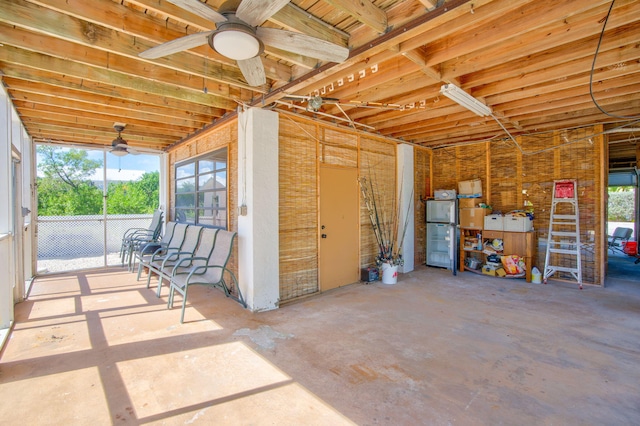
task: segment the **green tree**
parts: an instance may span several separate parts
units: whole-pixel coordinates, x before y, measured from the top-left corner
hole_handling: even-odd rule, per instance
[[[43,172],[46,178],[58,179],[76,190],[82,183],[86,183],[95,170],[102,166],[102,161],[90,160],[86,150],[71,149],[66,150],[56,147],[42,145],[37,147],[37,152],[40,156],[42,160],[38,165],[39,170]]]
[[[61,148],[41,145],[36,149],[39,156],[38,169],[44,176],[37,179],[38,197],[38,214],[43,216],[60,215],[83,215],[100,214],[102,210],[102,191],[94,185],[89,179],[96,169],[102,166],[102,162],[89,159],[86,150],[71,149],[67,150]]]
[[[140,214],[151,213],[158,207],[159,189],[159,172],[154,172],[147,172],[141,176],[138,180],[130,182],[119,182],[110,184],[108,190],[107,214]]]
[[[103,205],[103,191],[90,181],[90,177],[96,169],[102,166],[102,162],[89,159],[87,150],[68,149],[48,146],[38,146],[37,151],[39,156],[38,171],[45,176],[37,178],[39,216],[90,215],[101,214]],[[107,194],[107,214],[144,214],[151,213],[158,207],[159,189],[159,171],[144,173],[138,180],[130,182],[115,182],[109,184]]]

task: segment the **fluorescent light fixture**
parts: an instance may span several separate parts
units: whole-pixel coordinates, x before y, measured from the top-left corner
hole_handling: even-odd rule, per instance
[[[450,83],[441,86],[440,93],[454,101],[465,108],[482,117],[488,116],[492,114],[492,109],[458,87]]]

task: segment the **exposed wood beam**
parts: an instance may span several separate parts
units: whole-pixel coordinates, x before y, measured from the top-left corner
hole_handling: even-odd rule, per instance
[[[105,117],[109,116],[116,117],[120,116],[129,119],[135,119],[147,122],[147,124],[162,122],[185,128],[196,129],[202,126],[202,124],[188,120],[167,117],[163,120],[159,115],[143,113],[124,108],[97,108],[94,104],[66,100],[55,98],[49,95],[39,94],[28,94],[10,91],[15,100],[15,103],[25,107],[26,104],[37,105],[42,105],[44,110],[54,112],[60,111],[64,109],[68,111],[74,111],[73,114],[93,114],[94,117]]]
[[[65,13],[91,23],[107,27],[112,30],[125,33],[140,39],[147,40],[153,43],[163,43],[198,31],[187,31],[183,28],[168,29],[169,24],[165,21],[152,18],[147,14],[133,11],[129,8],[109,0],[93,0],[90,4],[83,0],[29,0],[29,1],[58,12]],[[265,51],[270,54],[293,63],[297,63],[310,69],[317,65],[317,61],[312,58],[306,57],[302,58],[298,55],[265,46]],[[233,67],[237,66],[234,61],[219,54],[206,45],[200,48],[191,49],[190,53],[199,55],[207,60]],[[264,59],[267,70],[273,70],[277,72],[269,72],[266,76],[272,79],[280,79],[289,80],[290,74],[281,65],[268,59]],[[215,29],[215,25],[212,23],[206,30]],[[298,26],[305,29],[304,23]],[[126,20],[121,19],[126,14]]]
[[[193,114],[186,111],[175,110],[165,107],[143,104],[136,102],[127,101],[118,97],[99,96],[76,90],[57,87],[57,88],[52,87],[39,83],[29,82],[22,80],[5,77],[4,81],[11,90],[15,91],[19,91],[25,94],[29,93],[33,94],[54,93],[56,98],[72,101],[83,102],[96,105],[98,109],[112,107],[123,108],[158,115],[160,120],[167,117],[172,117],[197,123],[207,124],[213,121],[213,117],[209,115]]]
[[[439,82],[442,79],[442,75],[436,67],[426,66],[426,57],[422,52],[417,49],[413,49],[402,53],[403,56],[417,65],[420,66],[421,71],[426,75],[432,79]]]
[[[60,114],[57,115],[39,112],[38,115],[34,115],[30,110],[22,110],[20,114],[21,119],[28,125],[32,123],[36,123],[53,126],[71,128],[80,130],[85,129],[92,129],[113,132],[113,128],[114,120],[91,120],[84,118],[67,116]],[[157,137],[161,135],[163,140],[166,140],[166,144],[172,143],[181,137],[184,133],[170,126],[165,126],[162,133],[158,132],[161,127],[138,126],[127,123],[127,134],[132,134],[151,137]]]
[[[52,71],[61,74],[72,75],[76,77],[118,86],[154,94],[216,107],[229,108],[230,101],[206,94],[193,91],[188,91],[181,87],[171,86],[141,77],[135,77],[119,72],[87,66],[32,52],[28,52],[5,45],[0,51],[0,61],[31,67],[36,69]]]
[[[304,33],[308,35],[322,39],[344,47],[348,46],[349,35],[324,22],[292,3],[289,3],[268,20],[273,22],[287,29]]]
[[[595,51],[601,26],[597,22],[606,12],[610,2],[584,14],[575,15],[564,20],[550,19],[551,24],[543,26],[533,31],[527,32],[527,40],[531,47],[525,51],[520,48],[522,41],[517,37],[510,37],[495,44],[479,45],[478,50],[473,50],[439,61],[437,55],[428,59],[442,64],[444,70],[453,70],[453,76],[465,75],[477,71],[477,65],[480,60],[484,69],[497,66],[522,58],[525,65],[538,55],[543,60],[551,56],[558,62],[558,55],[549,55],[549,51],[576,41],[578,51],[590,50],[591,58]],[[602,41],[610,43],[619,36],[628,37],[625,31],[619,32],[614,29],[635,22],[640,18],[640,8],[623,7],[620,14],[613,15],[607,26],[609,36]],[[428,46],[429,50],[435,46]],[[450,75],[449,71],[444,74]]]
[[[52,10],[21,0],[0,0],[0,7],[4,9],[0,17],[0,21],[36,32],[93,48],[139,60],[138,54],[143,51],[156,45],[140,38],[119,32],[115,30],[89,22],[83,21],[65,14]],[[225,69],[223,65],[191,54],[187,52],[180,52],[164,58],[155,59],[152,63],[173,69],[208,77],[214,80],[244,88],[251,88],[244,80],[238,69]]]
[[[529,3],[518,8],[506,17],[497,17],[480,27],[476,26],[467,30],[457,30],[454,38],[440,38],[435,42],[427,44],[425,48],[429,53],[427,65],[438,64],[474,52],[478,55],[487,55],[488,49],[495,45],[505,42],[505,34],[509,34],[506,40],[518,42],[518,36],[535,32],[536,30],[548,27],[550,22],[557,22],[562,23],[567,16],[574,15],[584,8],[584,2],[579,0],[567,0],[550,8],[545,4],[538,2]],[[611,3],[607,0],[593,0],[594,4]],[[538,49],[538,45],[532,44],[527,50]],[[478,7],[474,15],[479,13],[483,10]],[[561,32],[558,27],[558,37]]]
[[[521,85],[536,84],[540,83],[527,83],[528,76],[540,77],[539,71],[550,80],[561,78],[561,74],[551,75],[560,69],[562,73],[567,72],[562,63],[574,61],[571,67],[582,70],[589,69],[593,61],[594,46],[598,36],[594,35],[588,39],[566,44],[553,50],[553,55],[547,51],[528,56],[526,61],[523,61],[519,67],[513,67],[511,62],[507,62],[491,67],[486,67],[479,71],[471,73],[465,76],[465,81],[472,81],[478,86],[492,83],[497,80],[501,80],[509,78],[519,78]],[[633,24],[626,26],[620,27],[606,33],[601,45],[597,66],[602,67],[601,63],[610,64],[618,63],[621,57],[627,57],[629,52],[620,52],[621,46],[633,45],[637,40]],[[620,51],[617,55],[611,51]],[[593,38],[593,44],[588,40]],[[562,61],[557,60],[562,57]]]
[[[436,0],[418,0],[428,9],[434,9],[437,5],[438,1]]]
[[[0,25],[0,29],[6,34],[3,41],[6,45],[10,45],[49,56],[53,56],[66,61],[72,61],[81,66],[85,65],[123,73],[135,77],[142,75],[152,75],[155,81],[182,87],[190,91],[201,92],[204,87],[208,87],[208,94],[212,96],[219,96],[227,100],[221,100],[220,107],[225,108],[233,104],[231,101],[233,89],[228,85],[204,77],[200,79],[191,74],[151,64],[147,64],[140,61],[58,39],[52,40],[43,35],[17,28],[9,30],[4,25]]]
[[[386,12],[376,6],[369,0],[324,0],[328,3],[340,10],[351,15],[359,21],[380,33],[384,33],[387,29],[387,16]]]

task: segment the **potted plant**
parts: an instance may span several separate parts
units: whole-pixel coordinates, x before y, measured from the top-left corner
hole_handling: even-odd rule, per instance
[[[385,202],[384,195],[377,191],[377,185],[369,177],[360,176],[358,180],[362,195],[369,217],[378,248],[378,253],[375,260],[377,265],[381,272],[383,284],[395,284],[397,280],[398,268],[404,264],[402,249],[410,212],[410,205],[404,215],[400,210],[400,203],[394,198],[391,203]]]

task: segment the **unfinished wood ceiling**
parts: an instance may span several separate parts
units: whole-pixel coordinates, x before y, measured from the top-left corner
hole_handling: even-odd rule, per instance
[[[430,147],[508,137],[503,127],[514,135],[605,123],[607,129],[622,125],[640,127],[634,120],[640,119],[640,0],[569,0],[559,1],[523,0],[292,0],[261,25],[303,33],[350,48],[349,59],[342,63],[322,63],[315,59],[266,46],[262,58],[268,83],[254,88],[247,83],[236,63],[205,45],[156,59],[142,59],[137,55],[150,48],[186,35],[215,29],[215,23],[164,0],[0,0],[0,68],[2,79],[29,134],[36,140],[109,146],[116,135],[113,123],[126,123],[123,138],[136,148],[163,149],[245,106],[280,108]],[[442,84],[453,83],[490,106],[495,117],[480,117],[440,94]],[[613,133],[610,138],[634,144],[630,131]],[[309,112],[308,96],[320,96],[321,104]],[[206,6],[218,11],[223,1],[209,0]]]

